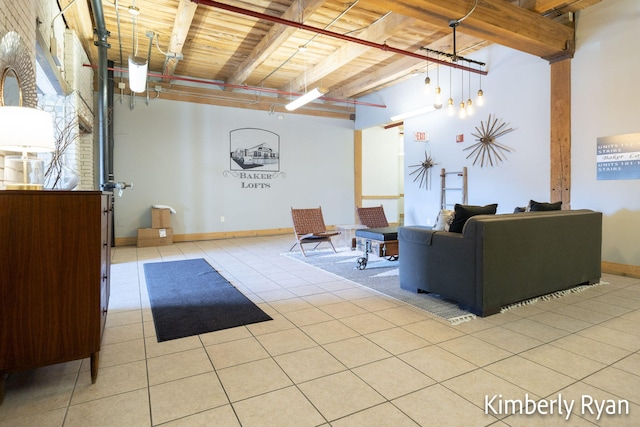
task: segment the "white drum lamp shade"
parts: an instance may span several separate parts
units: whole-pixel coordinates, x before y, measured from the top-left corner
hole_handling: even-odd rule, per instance
[[[54,152],[56,147],[53,126],[52,115],[44,111],[27,107],[1,106],[0,111],[0,151],[21,152],[20,156],[12,155],[5,156],[4,184],[6,189],[42,189],[44,182],[44,161],[36,157],[29,157],[27,153]]]

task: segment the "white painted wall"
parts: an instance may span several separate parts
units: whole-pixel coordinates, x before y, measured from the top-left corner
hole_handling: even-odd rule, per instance
[[[121,105],[116,96],[115,115],[115,180],[135,183],[133,190],[127,189],[122,197],[115,200],[115,237],[135,237],[137,228],[150,227],[150,207],[155,204],[171,205],[178,213],[171,218],[175,234],[189,234],[285,228],[292,228],[290,207],[322,207],[326,225],[353,223],[354,202],[353,121],[300,116],[284,114],[283,121],[265,112],[163,100],[137,101],[133,110],[129,109],[128,97]],[[248,179],[226,174],[230,169],[230,130],[249,127],[265,129],[280,135],[280,176],[272,179]],[[257,183],[264,188],[246,188]],[[259,167],[245,172],[259,173]]]
[[[474,59],[485,62],[489,65],[489,75],[481,80],[486,100],[484,107],[475,107],[475,114],[464,119],[447,115],[446,108],[404,120],[405,126],[404,146],[405,220],[406,224],[433,224],[440,206],[440,170],[460,171],[465,165],[468,169],[468,204],[498,203],[498,211],[502,213],[512,212],[516,206],[526,205],[529,200],[549,201],[549,117],[548,113],[549,99],[549,69],[547,61],[500,46],[492,46],[475,55]],[[376,109],[357,113],[356,127],[367,127],[385,121],[389,122],[392,115],[433,104],[434,95],[426,96],[423,89],[424,75],[419,75],[400,84],[371,96],[383,98],[388,106],[387,110]],[[512,149],[504,161],[492,166],[473,165],[474,157],[466,158],[471,151],[463,151],[477,142],[471,134],[480,123],[488,120],[489,114],[505,121],[514,131],[497,140]],[[413,181],[413,166],[425,161],[425,152],[438,164],[429,171],[430,189],[419,188],[419,183]],[[462,95],[462,77],[459,70],[452,70],[452,97],[457,107],[462,97],[469,98],[468,73],[464,73],[464,95]],[[440,81],[445,100],[449,97],[449,68],[441,68]],[[428,132],[429,142],[414,141],[414,132]],[[471,81],[473,101],[479,86],[479,77],[472,74]],[[459,196],[450,191],[447,202],[460,202]],[[464,134],[464,142],[456,143],[457,134]],[[434,71],[430,75],[434,81]]]
[[[471,119],[450,118],[442,110],[405,120],[405,220],[407,224],[426,224],[435,219],[439,206],[439,171],[442,166],[451,171],[467,166],[469,170],[469,204],[499,203],[498,212],[511,212],[515,206],[525,205],[529,199],[548,202],[550,191],[549,171],[550,91],[549,66],[545,60],[498,46],[492,46],[469,56],[488,64],[489,75],[481,79],[488,103]],[[576,32],[577,51],[572,62],[572,181],[571,204],[573,209],[586,208],[603,211],[603,261],[640,266],[640,197],[640,180],[596,181],[596,142],[598,137],[640,132],[638,102],[640,90],[637,80],[640,70],[640,59],[637,54],[640,37],[640,3],[635,0],[602,1],[577,15]],[[356,116],[356,130],[390,122],[390,116],[431,104],[433,100],[422,95],[424,74],[367,97],[362,100],[386,104],[386,109],[358,106]],[[516,130],[502,138],[502,142],[514,150],[503,163],[493,167],[474,167],[463,149],[474,143],[471,133],[481,120],[486,120],[489,112],[506,121]],[[432,172],[433,184],[430,191],[421,190],[408,178],[409,166],[423,160],[425,148],[438,164]],[[459,72],[453,70],[453,97],[457,105],[460,101],[461,81]],[[441,85],[446,99],[449,93],[449,69],[442,68],[440,74]],[[428,143],[412,141],[414,131],[428,131],[430,138]],[[465,143],[455,144],[456,134],[464,134]],[[472,76],[472,93],[478,89]],[[435,73],[429,72],[433,82]]]
[[[584,11],[577,20],[578,36],[576,41],[577,51],[572,63],[572,102],[573,108],[572,149],[572,205],[588,203],[605,214],[603,224],[603,259],[623,264],[640,265],[640,190],[640,180],[597,181],[596,176],[596,138],[631,133],[640,133],[640,107],[637,101],[640,97],[640,86],[637,82],[640,71],[640,59],[638,55],[638,43],[640,36],[640,2],[633,0],[602,1]]]
[[[398,223],[401,208],[399,198],[403,188],[401,176],[402,165],[399,161],[402,157],[402,151],[403,140],[398,127],[387,129],[379,126],[363,130],[362,139],[362,184],[363,206],[367,207],[383,205],[387,219],[391,223]],[[387,197],[396,195],[396,199]]]

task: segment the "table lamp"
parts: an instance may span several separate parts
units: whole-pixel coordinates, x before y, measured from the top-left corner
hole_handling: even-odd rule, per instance
[[[0,150],[23,153],[19,155],[5,155],[4,180],[5,189],[12,190],[41,190],[44,186],[44,160],[34,157],[29,157],[27,153],[52,152],[56,149],[53,127],[52,114],[35,108],[8,106],[0,106]]]

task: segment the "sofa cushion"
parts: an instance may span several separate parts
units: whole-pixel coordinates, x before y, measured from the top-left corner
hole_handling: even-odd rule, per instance
[[[562,202],[549,203],[545,202],[539,202],[532,200],[529,201],[528,211],[548,211],[561,210]]]
[[[432,230],[436,231],[449,231],[450,224],[453,221],[455,210],[441,209],[436,219],[436,223]]]
[[[471,217],[476,215],[495,214],[497,210],[497,204],[492,204],[483,206],[467,205],[456,204],[454,207],[455,214],[448,231],[452,232],[461,233],[466,222]]]

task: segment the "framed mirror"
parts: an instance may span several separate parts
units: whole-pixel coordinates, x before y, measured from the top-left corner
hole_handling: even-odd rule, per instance
[[[0,105],[11,106],[37,107],[37,96],[34,66],[28,52],[25,47],[19,34],[14,31],[10,31],[4,35],[0,41]]]
[[[10,67],[6,67],[2,72],[0,83],[0,103],[4,106],[22,106],[22,95],[19,78],[15,70]]]

